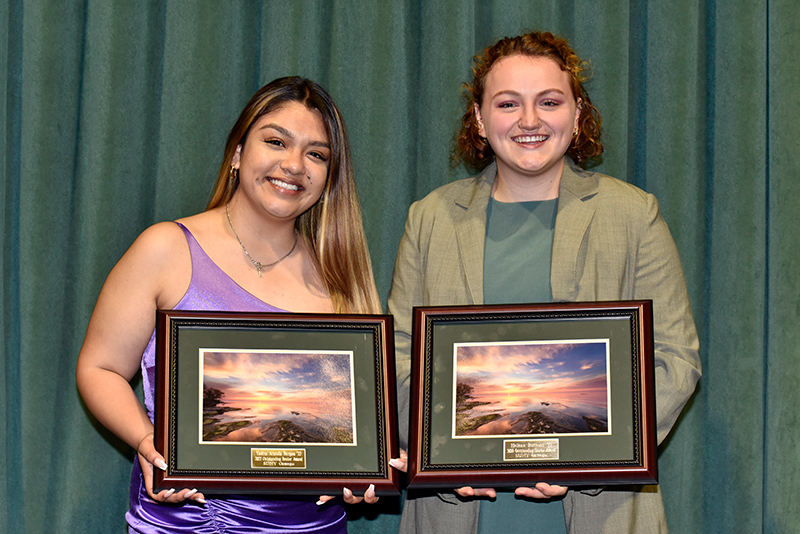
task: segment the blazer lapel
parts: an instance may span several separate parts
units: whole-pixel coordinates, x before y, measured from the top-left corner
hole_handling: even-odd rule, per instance
[[[591,199],[597,194],[597,180],[592,173],[585,173],[572,163],[570,158],[566,158],[559,191],[559,198],[554,233],[551,266],[551,286],[553,301],[576,301],[578,294],[578,264],[581,246],[595,212]]]
[[[473,304],[483,304],[483,269],[486,225],[487,209],[492,186],[496,173],[496,167],[493,163],[455,198],[456,212],[454,219],[457,243],[461,264],[466,277],[467,286]]]

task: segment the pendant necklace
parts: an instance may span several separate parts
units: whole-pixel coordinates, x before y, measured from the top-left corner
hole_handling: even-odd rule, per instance
[[[247,250],[238,235],[232,223],[229,212],[228,205],[226,203],[226,214],[230,227],[248,259],[252,262],[258,273],[259,278],[262,276],[262,269],[274,266],[282,261],[292,254],[295,249],[298,242],[298,232],[296,228],[294,229],[295,235],[294,243],[290,250],[282,257],[272,263],[264,264],[254,259]]]

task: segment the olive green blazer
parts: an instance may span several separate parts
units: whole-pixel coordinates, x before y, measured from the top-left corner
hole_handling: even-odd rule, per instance
[[[621,180],[582,170],[566,158],[560,186],[551,263],[551,288],[554,301],[583,301],[653,299],[658,442],[663,442],[694,390],[700,376],[699,345],[678,253],[655,197]],[[413,306],[483,304],[483,261],[487,207],[497,167],[492,163],[481,175],[442,186],[411,206],[396,261],[387,309],[394,316],[401,444],[406,446],[409,401],[411,314]],[[625,491],[613,490],[580,492],[570,491],[564,501],[566,519],[571,532],[655,532],[666,529],[660,495],[656,486]],[[470,532],[462,526],[452,531]]]

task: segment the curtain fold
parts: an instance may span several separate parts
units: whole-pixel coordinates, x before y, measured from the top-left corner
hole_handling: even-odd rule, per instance
[[[787,488],[800,476],[800,413],[797,408],[800,404],[800,392],[794,379],[798,374],[798,348],[800,344],[800,292],[800,233],[796,231],[797,215],[800,211],[800,138],[797,133],[797,121],[800,116],[800,100],[788,96],[800,86],[800,69],[797,65],[796,51],[800,45],[800,21],[795,3],[787,0],[768,1],[767,111],[767,206],[766,237],[768,248],[766,263],[767,274],[764,347],[765,391],[764,432],[767,437],[762,457],[763,475],[764,531],[787,532],[796,528],[800,518],[795,502]]]
[[[450,166],[449,155],[462,110],[460,84],[470,78],[472,55],[500,37],[540,28],[564,35],[594,68],[587,90],[604,117],[604,157],[594,169],[633,183],[656,195],[680,251],[701,342],[703,379],[674,431],[660,449],[660,479],[672,532],[789,532],[797,529],[800,513],[789,487],[800,475],[800,393],[795,383],[800,370],[800,234],[795,227],[800,206],[799,63],[800,7],[792,0],[557,1],[551,0],[380,0],[368,3],[316,0],[290,2],[166,0],[151,2],[9,0],[0,7],[0,70],[2,137],[2,313],[3,364],[0,368],[0,424],[5,429],[0,448],[0,532],[123,532],[132,451],[92,421],[75,388],[74,367],[96,298],[109,270],[143,229],[156,222],[178,218],[204,209],[217,174],[227,133],[247,100],[262,85],[279,76],[297,74],[314,79],[329,90],[345,116],[377,284],[385,300],[408,206],[441,184],[469,175],[467,169]],[[394,531],[399,521],[399,500],[384,499],[376,506],[350,509],[350,532]]]

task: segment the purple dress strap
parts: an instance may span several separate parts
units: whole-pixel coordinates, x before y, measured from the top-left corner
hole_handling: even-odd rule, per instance
[[[317,507],[315,498],[305,497],[275,499],[231,496],[215,499],[207,495],[205,507],[191,502],[178,505],[168,505],[153,501],[146,493],[139,463],[136,458],[132,474],[130,493],[130,508],[126,515],[130,533],[227,533],[321,533],[330,534],[346,532],[346,516],[342,505],[331,502]],[[192,275],[188,289],[174,310],[251,311],[284,311],[260,300],[242,288],[211,260],[187,228],[180,223],[176,223],[184,232],[189,246],[192,264]],[[155,331],[143,354],[141,366],[146,410],[153,421],[155,378]]]

